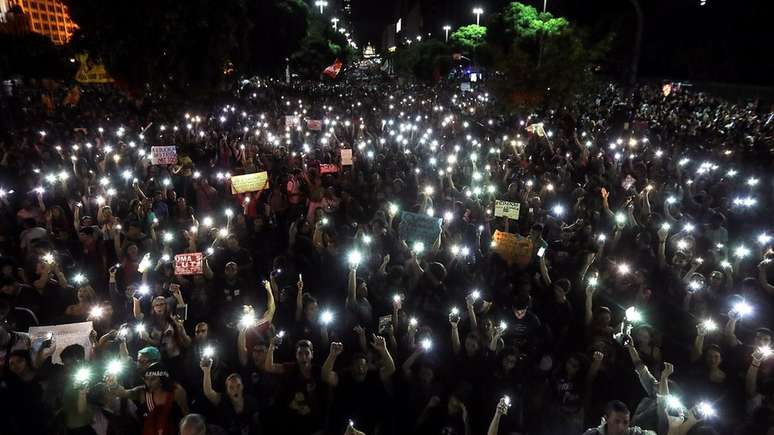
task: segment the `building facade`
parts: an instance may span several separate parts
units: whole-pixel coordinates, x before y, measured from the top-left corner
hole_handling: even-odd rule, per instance
[[[69,41],[77,26],[70,18],[68,8],[58,0],[0,0],[0,22],[5,22],[7,13],[15,6],[18,6],[29,19],[30,30],[48,37],[56,44],[63,44]]]

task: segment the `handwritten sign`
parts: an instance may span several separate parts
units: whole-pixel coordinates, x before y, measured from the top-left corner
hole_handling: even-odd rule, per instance
[[[471,86],[469,82],[462,82],[460,86],[461,91],[465,92],[467,91],[471,91]]]
[[[495,205],[495,217],[505,217],[509,219],[518,220],[520,213],[520,203],[516,202],[512,202],[501,200],[496,200]]]
[[[316,131],[321,131],[323,126],[323,124],[322,120],[313,120],[309,119],[311,120],[307,120],[307,127],[309,130]]]
[[[531,256],[533,245],[532,240],[515,234],[503,232],[496,230],[493,236],[494,247],[494,251],[510,264],[516,263],[521,266],[525,266],[529,264],[531,260]]]
[[[177,164],[177,155],[176,146],[151,146],[151,164],[158,165]]]
[[[257,173],[254,173],[236,176],[231,176],[231,188],[232,194],[260,191],[269,188],[268,173],[265,171]]]
[[[320,174],[335,173],[337,173],[339,169],[337,168],[339,167],[333,164],[320,164]]]
[[[56,345],[55,350],[52,356],[52,362],[55,364],[61,364],[61,353],[63,349],[70,345],[77,344],[83,346],[87,360],[90,356],[92,347],[89,337],[93,327],[92,321],[85,322],[57,325],[30,327],[28,331],[32,339],[47,339],[48,334],[52,333],[52,342]]]
[[[301,120],[300,116],[296,115],[286,115],[285,118],[285,126],[288,127],[296,127],[300,126]]]
[[[341,161],[341,165],[344,166],[352,165],[353,164],[352,153],[352,149],[341,149],[340,151]]]
[[[434,245],[439,236],[441,231],[442,219],[429,216],[425,214],[421,214],[408,212],[401,213],[401,221],[399,227],[399,233],[402,239],[408,242],[423,242],[426,248]]]
[[[175,255],[175,275],[197,275],[203,273],[203,256],[201,252],[196,253],[184,253]]]

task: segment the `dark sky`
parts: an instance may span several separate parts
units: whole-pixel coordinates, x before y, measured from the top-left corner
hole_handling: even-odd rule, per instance
[[[640,73],[645,76],[774,85],[774,2],[767,0],[706,0],[706,6],[700,6],[700,0],[640,0],[645,12],[645,28]],[[612,68],[628,63],[634,38],[635,16],[629,0],[548,0],[548,11],[565,17],[591,31],[592,35],[603,35],[607,32],[615,32],[615,45],[608,59]],[[414,0],[422,3],[429,12],[424,17],[425,28],[440,35],[443,23],[450,23],[453,27],[473,23],[475,19],[471,12],[473,6],[481,6],[487,11],[496,11],[509,2],[502,0]],[[379,42],[382,29],[391,21],[397,2],[410,3],[412,0],[351,0],[357,40]],[[524,2],[542,9],[543,0],[524,0]]]

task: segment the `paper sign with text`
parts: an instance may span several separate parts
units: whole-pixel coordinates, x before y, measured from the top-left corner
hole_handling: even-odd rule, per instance
[[[323,127],[323,123],[322,120],[307,120],[307,127],[309,130],[316,131],[321,131]]]
[[[28,331],[32,340],[41,337],[45,339],[48,333],[52,333],[52,339],[56,346],[52,358],[53,364],[61,364],[61,353],[63,349],[70,345],[77,344],[83,346],[87,360],[90,357],[92,346],[89,336],[93,328],[92,321],[85,322],[57,325],[30,327]]]
[[[151,146],[151,164],[156,165],[160,165],[177,164],[177,157],[176,146]]]
[[[251,192],[260,191],[269,188],[268,173],[265,171],[263,172],[240,175],[231,177],[231,188],[232,194]]]
[[[440,235],[441,231],[442,219],[429,216],[426,214],[422,214],[407,212],[402,212],[401,217],[401,221],[399,227],[399,231],[401,238],[410,244],[419,241],[424,243],[425,249],[428,249],[433,246]]]
[[[501,200],[496,200],[495,205],[495,217],[505,217],[509,219],[515,220],[519,220],[520,210],[520,203],[516,202],[512,202]]]
[[[342,149],[340,150],[341,160],[341,165],[344,166],[352,165],[353,164],[352,153],[352,149]]]
[[[320,174],[337,173],[339,169],[336,165],[332,164],[320,164]]]
[[[288,127],[296,127],[300,126],[301,120],[300,116],[296,115],[286,115],[285,118],[285,126]]]
[[[201,252],[196,253],[184,253],[175,255],[175,275],[197,275],[203,273],[203,256]]]

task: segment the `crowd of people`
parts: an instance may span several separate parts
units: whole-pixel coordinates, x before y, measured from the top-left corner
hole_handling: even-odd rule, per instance
[[[774,315],[774,225],[767,208],[774,205],[774,123],[771,110],[756,103],[734,104],[687,90],[600,88],[562,107],[506,114],[481,82],[465,93],[455,83],[398,85],[386,80],[346,81],[337,84],[299,83],[289,86],[269,80],[251,83],[212,110],[181,107],[157,98],[146,104],[124,98],[111,88],[85,87],[77,107],[51,111],[42,109],[33,90],[23,89],[6,103],[13,126],[0,134],[0,430],[3,434],[418,434],[471,435],[774,434],[774,364],[771,328]],[[154,165],[156,146],[176,146],[174,160]],[[259,174],[247,185],[231,181],[245,174]]]

